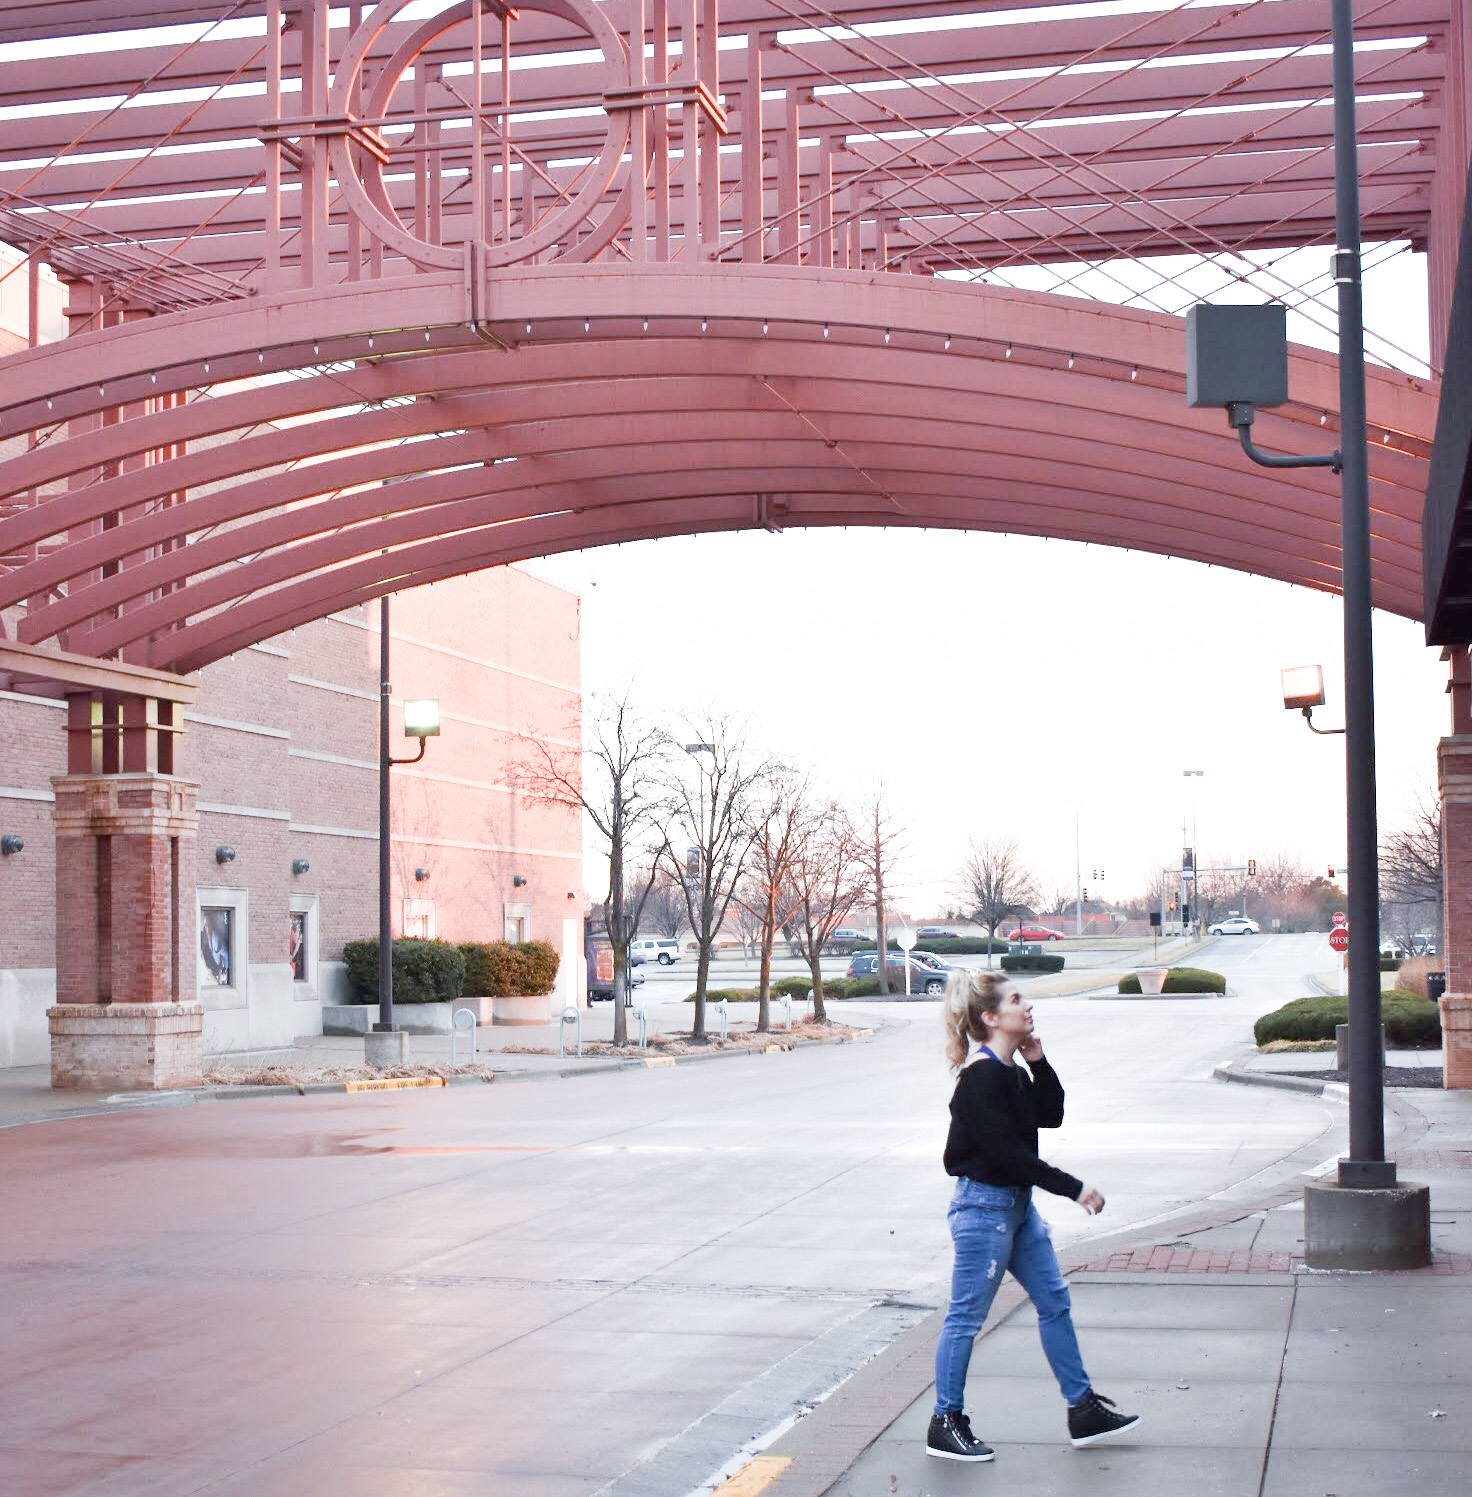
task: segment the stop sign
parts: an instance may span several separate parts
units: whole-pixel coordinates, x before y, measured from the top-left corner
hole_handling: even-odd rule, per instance
[[[1347,918],[1344,911],[1334,911],[1332,918],[1333,924],[1337,926],[1343,926],[1347,925]]]
[[[1341,953],[1347,951],[1350,945],[1348,928],[1343,925],[1336,925],[1329,935],[1329,942],[1333,950]]]

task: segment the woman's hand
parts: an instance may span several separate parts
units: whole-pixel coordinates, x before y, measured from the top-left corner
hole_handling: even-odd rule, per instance
[[[1044,1054],[1042,1042],[1034,1035],[1029,1035],[1018,1047],[1016,1052],[1025,1061],[1032,1063],[1042,1059]]]
[[[1086,1185],[1077,1199],[1080,1206],[1090,1215],[1097,1215],[1104,1209],[1105,1199],[1100,1192]]]

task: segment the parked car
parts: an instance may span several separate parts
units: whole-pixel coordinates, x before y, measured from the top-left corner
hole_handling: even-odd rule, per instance
[[[636,959],[643,961],[657,960],[661,965],[669,965],[681,959],[682,954],[681,945],[678,939],[666,938],[640,938],[631,943],[630,950],[631,960]]]
[[[1259,934],[1261,927],[1257,922],[1247,917],[1233,916],[1208,926],[1208,935]]]
[[[911,952],[909,963],[909,989],[910,993],[939,994],[944,988],[951,968],[931,953]],[[850,962],[845,975],[849,977],[873,976],[877,973],[879,957],[877,952],[856,953]],[[886,967],[889,983],[901,993],[905,990],[906,964],[902,955],[890,954]]]
[[[873,938],[861,931],[850,928],[839,928],[831,933],[821,948],[821,955],[847,955],[853,953],[858,947],[868,947],[874,944]],[[796,944],[789,944],[793,954],[797,954]]]
[[[916,935],[919,940],[943,940],[956,938],[956,933],[943,928],[932,926],[918,928]]]
[[[1411,949],[1414,955],[1437,955],[1437,948],[1434,933],[1414,933],[1411,938]]]
[[[1058,940],[1063,940],[1064,936],[1062,932],[1048,928],[1023,926],[1009,934],[1004,938],[1013,942],[1034,942]]]

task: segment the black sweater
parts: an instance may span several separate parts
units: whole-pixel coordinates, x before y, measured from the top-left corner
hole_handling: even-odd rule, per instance
[[[950,1103],[951,1121],[944,1157],[946,1173],[997,1186],[1033,1186],[1076,1200],[1084,1190],[1082,1181],[1043,1162],[1038,1155],[1038,1128],[1058,1128],[1063,1122],[1064,1092],[1055,1072],[1045,1058],[1031,1064],[1031,1079],[1021,1065],[1007,1065],[983,1055],[961,1071]]]

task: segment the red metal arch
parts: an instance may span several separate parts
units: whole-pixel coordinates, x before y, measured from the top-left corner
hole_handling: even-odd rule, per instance
[[[554,267],[497,272],[492,316],[466,327],[464,285],[422,276],[394,297],[322,292],[129,324],[16,356],[5,429],[33,421],[41,444],[0,464],[0,490],[40,495],[0,524],[0,554],[25,558],[0,578],[0,605],[29,601],[21,637],[176,670],[193,669],[245,644],[391,588],[557,550],[660,535],[761,526],[904,524],[1019,531],[1162,551],[1334,591],[1338,576],[1336,485],[1322,473],[1268,474],[1246,465],[1220,415],[1185,407],[1182,327],[1176,319],[1054,297],[800,267],[603,267],[593,273]],[[1376,602],[1411,617],[1420,607],[1419,517],[1435,397],[1421,382],[1383,370],[1371,376]],[[1299,349],[1291,372],[1295,403],[1261,418],[1258,440],[1282,451],[1333,445],[1334,367],[1327,356]],[[252,371],[300,376],[178,404],[158,398]],[[122,407],[124,418],[68,437],[36,419],[49,403],[80,424]]]

